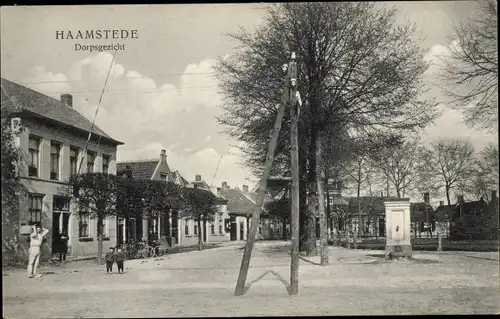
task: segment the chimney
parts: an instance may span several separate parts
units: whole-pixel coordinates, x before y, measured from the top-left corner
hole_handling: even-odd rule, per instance
[[[223,181],[221,186],[223,187],[221,188],[227,189],[228,187],[227,182],[225,181]]]
[[[166,162],[166,150],[164,149],[162,149],[160,155],[160,159],[162,162]]]
[[[430,197],[429,192],[427,192],[423,194],[424,199],[424,203],[429,204],[430,202]]]
[[[440,201],[439,204],[439,206],[444,206],[444,201]]]
[[[201,175],[195,175],[195,181],[197,182],[201,182]]]
[[[248,193],[249,189],[248,190],[248,185],[243,185],[243,192]]]
[[[68,106],[72,108],[73,106],[73,98],[71,94],[61,94],[60,98],[61,102]]]

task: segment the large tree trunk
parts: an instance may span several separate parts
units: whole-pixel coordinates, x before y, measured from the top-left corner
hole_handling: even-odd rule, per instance
[[[359,237],[359,233],[361,222],[361,207],[360,198],[361,184],[360,180],[358,180],[357,189],[357,219],[356,228],[353,233],[353,241],[354,249],[357,249],[357,238]],[[361,166],[359,169],[361,170]],[[358,174],[358,178],[360,177]]]
[[[450,191],[450,188],[447,184],[445,187],[446,196],[448,205],[449,206],[451,205],[450,194],[449,195]]]
[[[198,250],[201,251],[203,250],[203,235],[204,231],[201,226],[202,226],[201,217],[202,216],[198,216],[197,220],[198,230]]]
[[[102,235],[103,227],[103,219],[102,217],[98,217],[98,228],[97,226],[98,232],[98,245],[97,262],[100,266],[102,264],[103,244],[103,233]]]
[[[320,231],[321,249],[320,253],[321,257],[321,262],[320,262],[322,266],[328,264],[327,245],[326,247],[327,241],[326,237],[327,235],[326,223],[325,206],[325,202],[323,184],[324,184],[323,171],[321,167],[321,150],[322,146],[321,143],[321,139],[318,135],[316,142],[316,178],[317,190],[318,208],[318,212],[320,224]]]
[[[307,226],[307,234],[306,255],[311,256],[315,254],[316,248],[316,201],[316,157],[316,145],[315,141],[317,137],[317,133],[314,129],[311,133],[311,140],[313,141],[310,145],[308,167],[307,189],[309,193],[308,195]]]
[[[299,184],[299,242],[299,250],[303,252],[307,251],[307,186],[307,163],[306,150],[299,145],[299,174],[300,179]],[[301,126],[299,121],[299,134],[304,134]]]

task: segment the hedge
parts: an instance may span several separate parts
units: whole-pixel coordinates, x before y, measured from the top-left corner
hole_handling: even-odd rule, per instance
[[[447,239],[442,239],[442,247],[443,251],[476,251],[480,252],[499,251],[499,242],[494,240],[475,240],[451,241]],[[418,251],[437,251],[437,238],[412,238],[411,242],[412,244],[412,249]],[[385,249],[385,239],[381,239],[377,240],[364,240],[356,245],[358,249],[383,250]],[[341,243],[342,247],[346,247],[345,243]],[[350,247],[353,247],[352,242]]]

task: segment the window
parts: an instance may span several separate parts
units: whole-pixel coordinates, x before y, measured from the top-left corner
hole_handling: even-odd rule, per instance
[[[86,238],[90,237],[89,225],[90,223],[90,216],[88,212],[80,212],[79,217],[79,237],[82,237]]]
[[[76,175],[78,170],[78,156],[79,152],[78,148],[74,147],[70,147],[70,174],[72,175]]]
[[[331,195],[329,198],[329,205],[332,206],[333,206],[333,198]]]
[[[186,220],[185,229],[185,235],[189,235],[189,226]]]
[[[198,233],[198,225],[195,224],[194,227],[194,234],[197,235]]]
[[[223,230],[224,218],[223,220],[222,215],[219,220],[218,227],[219,225],[219,234],[223,234]]]
[[[107,174],[109,170],[109,166],[110,158],[108,155],[103,155],[102,172],[106,174]]]
[[[28,175],[31,176],[38,177],[39,171],[38,173],[39,161],[39,153],[40,139],[32,136],[30,136],[29,139],[29,159],[28,157],[29,162]]]
[[[161,174],[160,176],[161,180],[166,182],[167,180],[167,175],[165,174]]]
[[[96,154],[94,152],[88,151],[87,152],[87,173],[93,173],[94,171],[94,166],[95,158]]]
[[[108,237],[108,229],[109,221],[106,217],[103,221],[102,232],[102,236],[104,237]]]
[[[213,223],[211,223],[211,234],[214,235],[215,235],[215,224]]]
[[[50,164],[50,179],[53,180],[58,180],[59,178],[59,164],[60,154],[61,144],[53,141],[51,143]]]
[[[53,211],[60,211],[69,212],[69,209],[70,201],[68,198],[60,197],[54,197],[53,200]]]
[[[30,194],[28,195],[29,207],[29,218],[28,223],[29,225],[33,225],[37,223],[41,223],[42,219],[42,207],[43,195],[38,195]]]

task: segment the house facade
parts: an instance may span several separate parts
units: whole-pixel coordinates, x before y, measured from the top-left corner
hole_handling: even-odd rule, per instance
[[[231,240],[231,230],[233,226],[231,222],[231,217],[228,210],[228,200],[222,195],[220,187],[210,187],[201,177],[201,175],[196,175],[195,180],[185,187],[195,187],[206,192],[210,192],[216,197],[215,202],[217,207],[217,211],[212,220],[206,221],[202,221],[201,225],[201,229],[198,229],[199,225],[195,219],[182,217],[182,212],[179,221],[179,245],[185,246],[196,245],[198,242],[200,234],[204,243],[214,243],[227,242]]]
[[[62,94],[60,101],[2,78],[2,103],[8,106],[14,133],[15,146],[21,151],[21,160],[18,167],[21,181],[26,190],[26,194],[21,194],[19,200],[19,225],[30,225],[38,223],[50,230],[43,248],[43,259],[49,257],[57,244],[53,239],[62,231],[66,231],[69,237],[69,255],[81,256],[97,254],[97,220],[90,217],[88,213],[79,211],[68,183],[70,176],[77,173],[100,172],[116,175],[116,157],[117,147],[124,144],[112,138],[95,125],[92,130],[91,139],[87,142],[92,123],[73,108],[72,95]],[[116,220],[110,217],[104,221],[104,246],[114,246],[116,242]],[[21,250],[26,250],[28,246],[27,236],[20,235]]]
[[[180,231],[181,227],[178,209],[174,208],[164,212],[161,212],[157,218],[144,218],[142,212],[136,210],[132,207],[129,212],[123,212],[124,220],[124,227],[126,230],[123,237],[118,237],[117,241],[121,243],[131,240],[146,241],[161,239],[167,241],[170,246],[174,246],[181,241],[181,235]],[[122,161],[117,163],[117,169],[118,175],[133,179],[152,180],[169,182],[173,182],[181,186],[185,186],[189,184],[178,171],[172,171],[169,166],[167,160],[166,150],[161,150],[159,158],[133,161]]]

